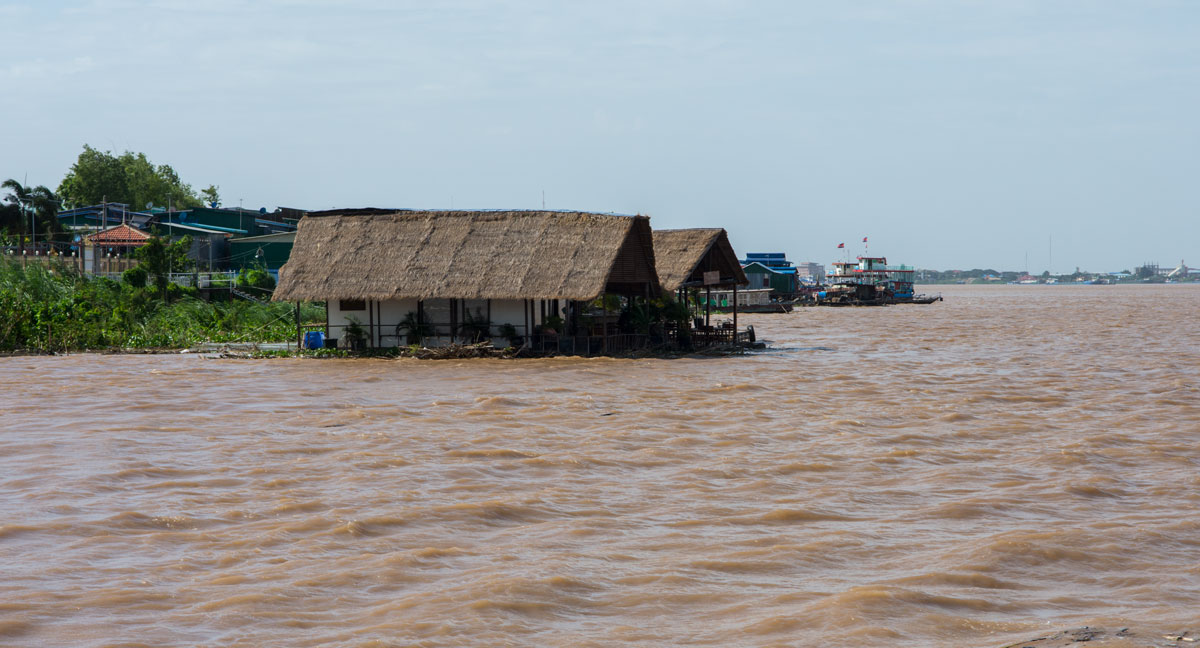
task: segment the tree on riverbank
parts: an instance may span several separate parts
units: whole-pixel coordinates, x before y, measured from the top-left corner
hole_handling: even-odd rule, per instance
[[[65,204],[76,207],[101,203],[105,201],[123,203],[134,209],[143,209],[148,204],[164,207],[170,206],[181,208],[200,206],[202,201],[189,184],[183,182],[175,170],[168,164],[154,165],[144,153],[125,152],[117,157],[111,152],[97,150],[85,144],[84,149],[58,187],[58,193]]]
[[[145,245],[135,250],[134,255],[139,261],[139,265],[153,282],[156,293],[166,300],[171,273],[189,273],[196,264],[187,256],[192,240],[190,236],[185,236],[172,243],[166,242],[163,238],[155,236],[150,238]]]

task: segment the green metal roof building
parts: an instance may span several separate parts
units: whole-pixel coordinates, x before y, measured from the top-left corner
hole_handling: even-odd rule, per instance
[[[770,288],[773,295],[793,295],[797,290],[797,277],[795,268],[773,268],[756,261],[742,266],[743,271],[749,280],[749,289],[756,289]]]
[[[258,266],[260,263],[270,270],[277,270],[285,264],[290,256],[295,238],[295,232],[287,232],[251,237],[235,238],[228,240],[229,250],[229,268],[233,270]]]

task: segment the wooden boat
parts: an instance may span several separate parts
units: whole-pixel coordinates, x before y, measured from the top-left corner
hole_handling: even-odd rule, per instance
[[[765,304],[743,305],[738,307],[738,313],[786,313],[791,312],[794,308],[793,304],[781,302],[771,302]],[[728,313],[732,312],[733,308],[729,306],[725,307],[714,307],[712,310],[717,313]]]

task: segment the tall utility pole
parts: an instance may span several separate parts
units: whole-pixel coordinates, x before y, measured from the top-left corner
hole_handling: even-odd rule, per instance
[[[26,197],[20,200],[21,208],[28,211],[30,222],[30,242],[36,254],[36,210],[31,203],[28,186],[28,175],[26,171],[24,178],[23,190],[26,192]]]
[[[22,201],[22,208],[28,210],[31,224],[30,233],[31,246],[33,247],[36,255],[36,221],[35,210],[30,208],[28,204],[28,200]],[[28,192],[28,175],[26,171],[23,187],[25,191]]]

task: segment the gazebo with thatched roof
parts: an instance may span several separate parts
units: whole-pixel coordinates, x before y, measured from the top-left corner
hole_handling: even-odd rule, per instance
[[[306,217],[300,221],[290,259],[280,271],[274,301],[326,301],[328,335],[343,338],[348,330],[364,331],[367,347],[397,346],[416,337],[426,344],[442,344],[467,337],[464,332],[473,328],[481,338],[504,338],[503,329],[527,339],[544,323],[577,322],[580,306],[609,293],[633,299],[657,297],[661,292],[655,268],[653,241],[648,217],[548,211],[393,211]]]
[[[713,289],[732,289],[734,295],[733,306],[733,325],[737,327],[737,287],[749,283],[723,228],[693,228],[695,229],[654,230],[653,235],[657,273],[664,291],[677,293],[679,301],[686,301],[687,293],[702,288],[710,295]],[[710,309],[710,298],[705,298],[705,326],[709,325]]]

